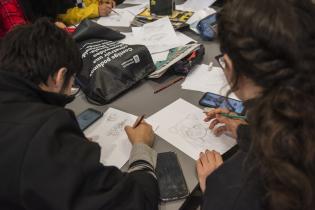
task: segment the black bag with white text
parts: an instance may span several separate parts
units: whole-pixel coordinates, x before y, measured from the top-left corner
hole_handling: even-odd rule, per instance
[[[108,103],[121,94],[129,89],[138,82],[147,76],[155,70],[155,66],[148,50],[144,45],[129,45],[102,39],[93,39],[85,41],[79,43],[79,48],[82,55],[83,65],[83,69],[79,75],[77,75],[77,82],[89,100],[90,99],[99,104],[104,104]]]

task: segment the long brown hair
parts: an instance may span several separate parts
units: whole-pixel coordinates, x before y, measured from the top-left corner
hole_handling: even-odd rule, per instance
[[[254,99],[249,108],[249,120],[252,130],[252,142],[248,159],[253,166],[252,170],[261,178],[265,196],[262,200],[263,208],[270,210],[308,210],[315,209],[315,24],[315,5],[309,0],[230,0],[226,4],[220,14],[218,27],[221,50],[229,56],[233,62],[234,70],[232,90],[236,91],[240,75],[251,79],[257,85],[263,88],[262,93]]]

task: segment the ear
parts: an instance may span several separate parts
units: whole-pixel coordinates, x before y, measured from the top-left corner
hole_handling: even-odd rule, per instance
[[[234,71],[234,68],[233,63],[229,56],[226,54],[224,54],[225,67],[225,71],[224,72],[229,82],[230,81],[231,81],[232,76]]]
[[[54,83],[56,89],[57,89],[61,90],[64,84],[65,77],[67,70],[65,67],[63,67],[59,69],[54,75],[52,79]]]
[[[233,71],[234,70],[233,63],[229,56],[226,54],[224,54],[224,58],[226,66],[226,70],[231,71]]]

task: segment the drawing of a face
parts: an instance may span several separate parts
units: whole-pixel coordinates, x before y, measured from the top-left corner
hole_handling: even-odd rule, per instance
[[[198,138],[202,138],[206,136],[207,132],[203,126],[199,124],[196,124],[194,125],[190,128],[187,127],[185,133],[186,131],[186,134],[189,138],[194,139]]]
[[[205,137],[207,136],[208,128],[203,125],[203,122],[200,122],[198,118],[193,115],[189,115],[179,123],[170,129],[172,133],[176,133],[183,137],[189,143],[194,146],[204,146],[205,142]]]

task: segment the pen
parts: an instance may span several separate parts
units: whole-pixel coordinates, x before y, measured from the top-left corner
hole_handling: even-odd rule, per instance
[[[180,77],[178,78],[177,78],[173,80],[167,84],[158,89],[154,91],[154,94],[158,93],[163,90],[169,87],[179,81],[185,78],[186,77]]]
[[[139,116],[135,122],[133,126],[133,128],[134,128],[138,127],[144,118],[145,116],[145,114],[144,114],[140,116]]]
[[[246,120],[246,116],[234,115],[229,114],[225,113],[220,113],[220,115],[231,119],[241,119]]]
[[[120,16],[120,14],[116,11],[113,9],[111,9],[111,11]]]
[[[233,115],[225,113],[220,113],[220,115],[231,119],[241,119],[246,120],[246,116],[242,116],[233,114]],[[214,108],[210,108],[206,107],[203,112],[206,113],[210,112],[210,111],[214,110]]]

